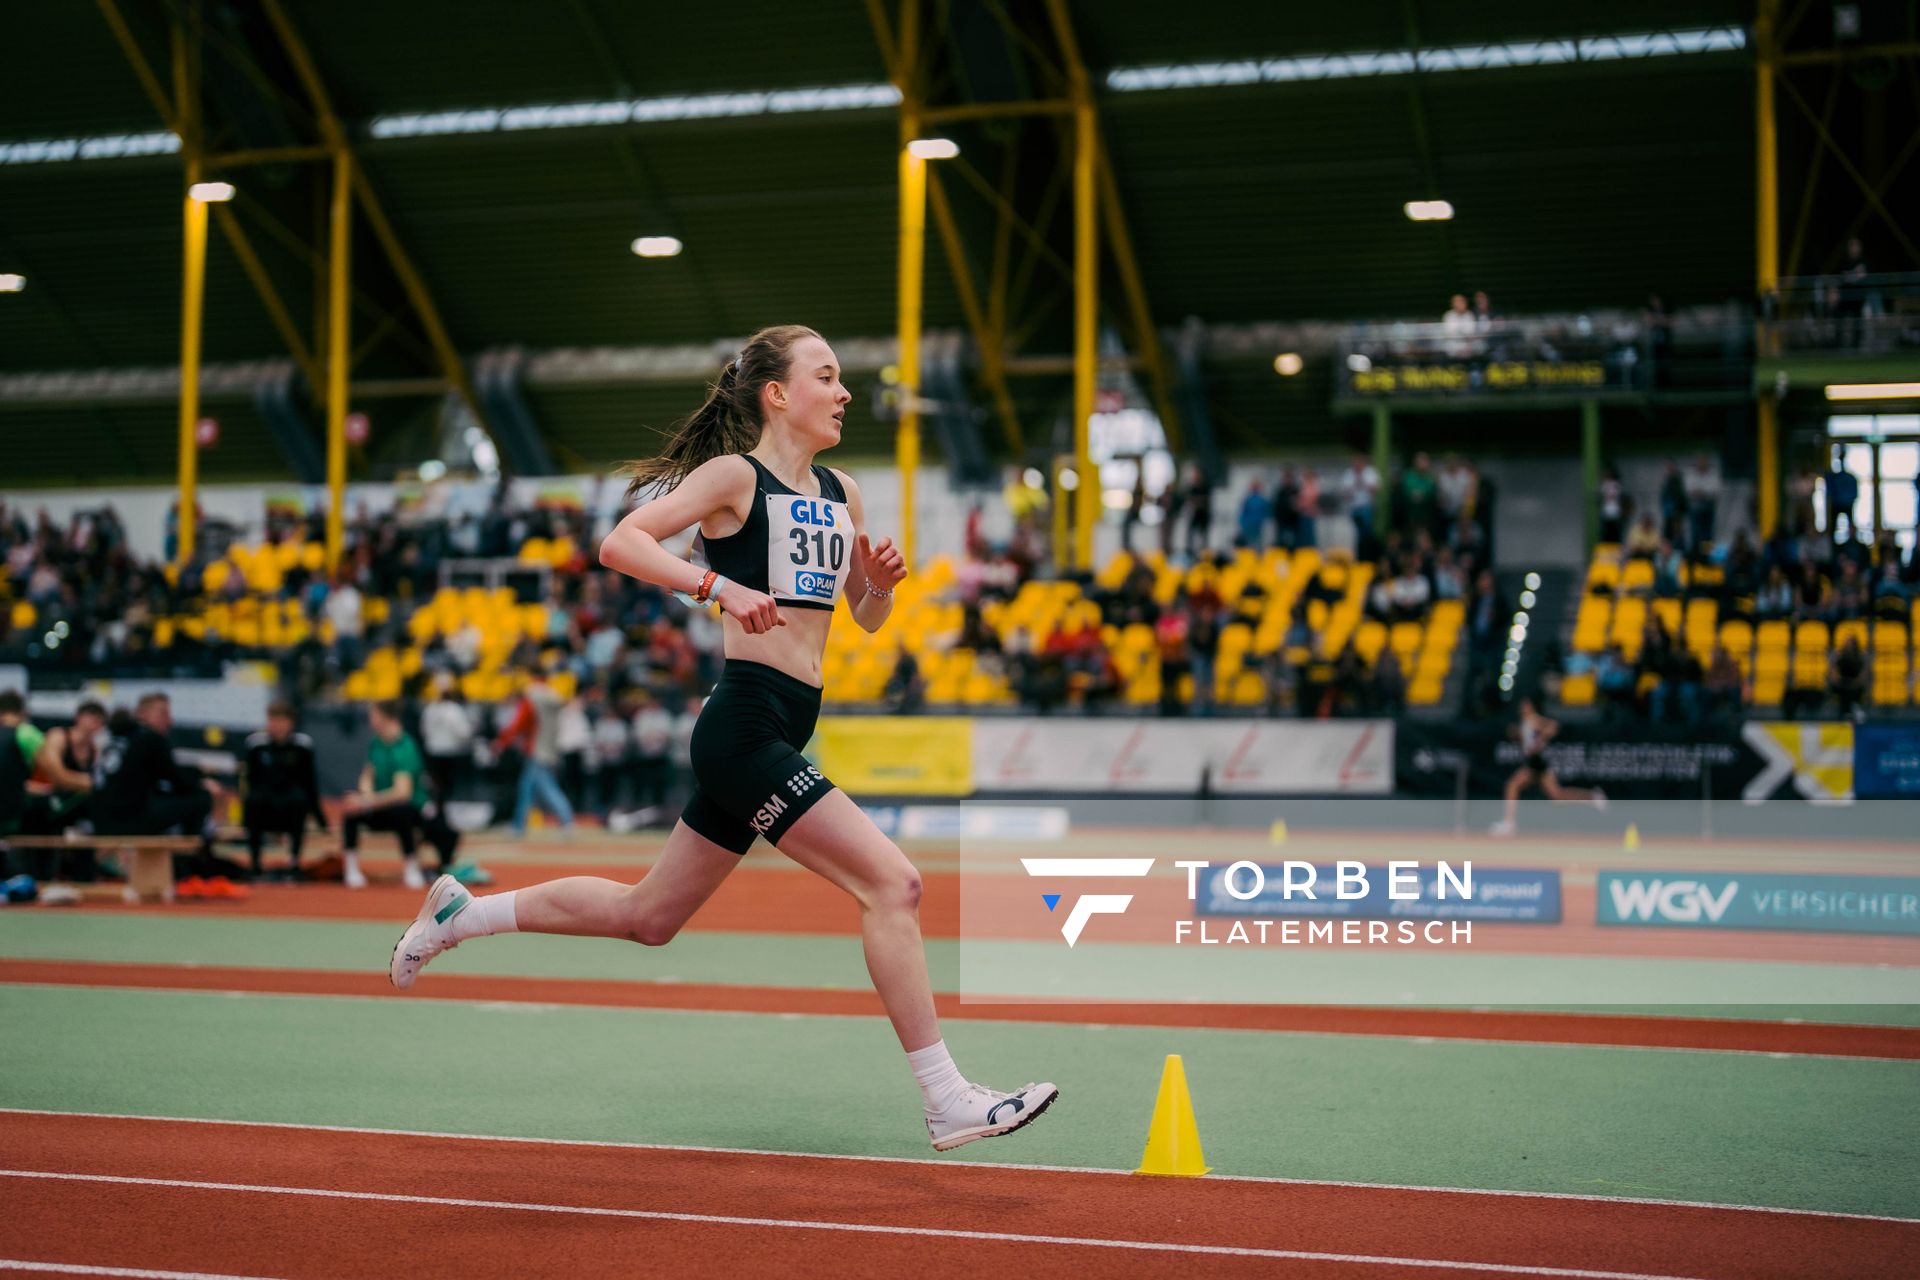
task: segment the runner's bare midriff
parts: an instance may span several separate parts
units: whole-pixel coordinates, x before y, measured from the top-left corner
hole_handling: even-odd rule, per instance
[[[724,657],[765,664],[815,687],[823,686],[822,658],[834,610],[783,607],[780,612],[786,624],[760,635],[750,634],[731,616],[723,615]]]

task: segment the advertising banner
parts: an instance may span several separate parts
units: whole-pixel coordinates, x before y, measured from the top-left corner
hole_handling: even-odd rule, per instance
[[[1614,799],[1645,800],[1743,800],[1749,803],[1791,798],[1842,804],[1853,798],[1855,726],[1849,722],[1787,722],[1751,721],[1735,727],[1689,729],[1681,726],[1565,724],[1543,752],[1559,783],[1576,788],[1602,787]],[[1468,796],[1499,795],[1525,758],[1508,722],[1434,723],[1407,721],[1399,726],[1397,744],[1398,795],[1450,799],[1464,786]]]
[[[1597,923],[1607,925],[1920,935],[1920,878],[1900,877],[1725,873],[1678,871],[1602,871],[1596,881]]]
[[[1414,890],[1416,897],[1395,899],[1389,866],[1366,863],[1363,876],[1348,883],[1364,885],[1364,895],[1340,899],[1337,864],[1295,864],[1291,872],[1292,893],[1288,893],[1289,869],[1285,864],[1261,864],[1260,890],[1250,898],[1237,897],[1252,890],[1256,878],[1245,866],[1233,872],[1229,890],[1229,866],[1210,867],[1202,879],[1196,901],[1200,914],[1216,916],[1289,917],[1341,917],[1361,919],[1462,919],[1557,924],[1561,919],[1561,884],[1559,871],[1471,866],[1454,868],[1459,879],[1444,879],[1436,866],[1422,864],[1402,877],[1401,891]],[[1307,881],[1304,866],[1312,865],[1312,899],[1298,888]],[[1465,881],[1471,893],[1463,898],[1459,882]]]
[[[1026,718],[976,720],[973,729],[973,777],[977,792],[1153,793],[1196,794],[1204,788],[1215,793],[1247,795],[1386,795],[1392,793],[1395,725],[1390,721],[1198,720],[1101,718],[1082,719]]]
[[[1854,727],[1853,781],[1855,794],[1861,799],[1897,799],[1920,798],[1920,722],[1892,723],[1866,722]]]
[[[852,796],[966,796],[972,792],[973,721],[965,717],[906,716],[822,716],[811,747],[819,769]]]

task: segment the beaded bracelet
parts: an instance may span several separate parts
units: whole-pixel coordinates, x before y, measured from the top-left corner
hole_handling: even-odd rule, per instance
[[[867,593],[873,597],[885,600],[890,600],[893,595],[893,589],[879,590],[874,587],[870,581],[865,584]]]

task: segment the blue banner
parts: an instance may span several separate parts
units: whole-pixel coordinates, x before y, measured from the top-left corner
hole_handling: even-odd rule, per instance
[[[1625,872],[1602,871],[1596,881],[1597,922],[1603,925],[1790,930],[1821,932],[1920,935],[1920,878],[1894,877],[1645,871]]]
[[[1854,794],[1860,798],[1920,798],[1920,723],[1863,722],[1854,729]]]
[[[1212,916],[1470,920],[1557,923],[1561,920],[1561,888],[1559,871],[1476,867],[1464,862],[1449,865],[1459,880],[1469,881],[1471,896],[1462,897],[1454,878],[1442,883],[1437,867],[1423,863],[1416,871],[1418,897],[1410,899],[1392,899],[1387,866],[1366,864],[1363,896],[1338,898],[1337,866],[1315,863],[1311,898],[1300,888],[1306,876],[1301,864],[1293,864],[1293,893],[1286,893],[1286,866],[1262,865],[1264,884],[1255,896],[1242,900],[1227,890],[1227,866],[1210,867],[1198,882],[1195,906],[1199,914]],[[1254,886],[1254,873],[1242,867],[1233,877],[1234,888],[1244,893]]]

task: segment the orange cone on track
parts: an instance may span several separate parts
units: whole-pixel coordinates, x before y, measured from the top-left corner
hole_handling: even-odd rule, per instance
[[[1182,1061],[1180,1055],[1167,1055],[1142,1162],[1135,1173],[1165,1176],[1201,1176],[1211,1171],[1205,1163]]]

